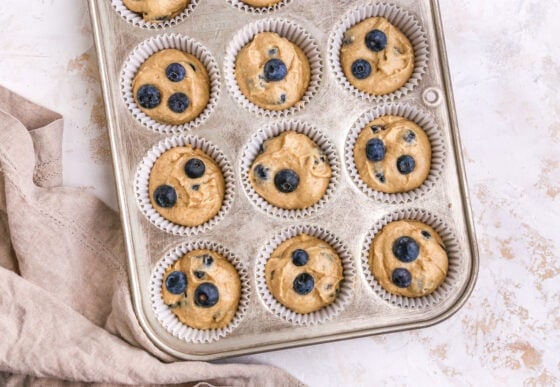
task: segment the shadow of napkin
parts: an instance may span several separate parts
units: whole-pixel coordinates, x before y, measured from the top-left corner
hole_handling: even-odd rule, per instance
[[[293,377],[274,367],[261,365],[225,364],[220,365],[203,362],[178,362],[155,347],[140,328],[132,308],[125,265],[125,253],[120,221],[116,213],[95,197],[80,189],[62,186],[61,148],[63,121],[60,115],[34,104],[4,88],[0,89],[0,385],[74,384],[69,381],[111,384],[175,384],[205,380],[218,385],[276,385],[287,386],[300,384]]]

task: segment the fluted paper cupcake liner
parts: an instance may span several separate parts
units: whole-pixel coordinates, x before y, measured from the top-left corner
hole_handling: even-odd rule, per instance
[[[246,3],[241,0],[225,0],[230,4],[236,8],[249,13],[260,14],[264,14],[276,11],[280,9],[288,4],[292,2],[292,0],[283,0],[271,6],[259,7],[252,6]]]
[[[153,22],[148,22],[144,20],[141,14],[132,11],[125,6],[122,0],[111,0],[111,3],[116,12],[125,20],[129,23],[135,26],[148,29],[159,30],[172,27],[184,21],[194,10],[198,4],[200,0],[190,0],[186,8],[179,14],[172,19]]]
[[[287,120],[270,125],[256,132],[245,147],[242,154],[241,161],[240,175],[243,186],[248,196],[256,206],[270,215],[285,219],[299,219],[313,214],[323,208],[332,197],[338,184],[340,171],[338,155],[334,146],[326,136],[309,124],[304,122],[299,121]],[[331,168],[332,175],[324,195],[316,204],[304,209],[285,209],[272,205],[257,193],[250,181],[249,175],[253,162],[260,152],[262,144],[267,140],[277,136],[286,131],[292,131],[303,134],[310,138],[325,154]]]
[[[236,33],[227,48],[224,63],[224,76],[229,92],[240,105],[249,111],[261,116],[273,118],[289,116],[303,109],[317,92],[322,78],[322,74],[323,66],[319,47],[316,42],[307,31],[294,22],[286,19],[267,18],[259,20],[244,27]],[[235,76],[235,66],[236,58],[240,50],[253,40],[256,35],[263,32],[273,32],[289,40],[293,43],[300,47],[307,57],[310,65],[310,81],[307,89],[301,101],[289,108],[278,111],[269,110],[258,106],[247,99],[238,86]]]
[[[458,275],[460,263],[460,247],[458,243],[453,230],[438,216],[423,209],[408,208],[396,211],[385,216],[376,223],[366,236],[361,255],[361,264],[366,280],[377,295],[390,304],[400,307],[410,309],[419,309],[432,307],[443,301],[450,292],[459,282]],[[383,227],[392,222],[401,220],[414,220],[422,222],[432,227],[440,236],[445,246],[448,257],[448,270],[447,275],[443,283],[432,293],[428,295],[416,298],[395,295],[386,291],[374,277],[369,264],[369,255],[372,243],[376,235],[381,231]]]
[[[398,204],[411,202],[428,193],[433,188],[440,176],[444,165],[446,153],[445,145],[441,131],[436,124],[430,114],[414,106],[406,104],[386,104],[367,111],[361,115],[351,128],[345,142],[345,164],[351,180],[367,195],[371,198],[389,204]],[[354,158],[354,149],[358,136],[368,123],[376,119],[388,115],[390,115],[402,117],[415,123],[424,130],[429,139],[432,153],[430,171],[424,182],[418,187],[410,191],[398,193],[387,193],[375,190],[367,185],[361,178],[357,169]]]
[[[417,18],[407,11],[393,4],[381,3],[375,3],[358,7],[346,13],[335,26],[329,38],[329,62],[335,77],[345,90],[358,98],[377,103],[399,99],[409,93],[418,85],[428,66],[429,48],[426,34]],[[355,25],[371,17],[383,17],[400,30],[410,41],[414,49],[415,60],[413,73],[406,83],[399,89],[391,93],[383,95],[373,95],[359,90],[350,83],[344,73],[340,61],[340,51],[342,46],[343,36],[346,31]]]
[[[194,235],[208,230],[223,219],[232,206],[235,190],[235,178],[231,165],[225,156],[217,147],[205,140],[199,137],[190,135],[191,136],[175,136],[164,139],[150,149],[139,165],[135,177],[135,193],[139,207],[143,213],[153,225],[168,233],[176,235]],[[218,213],[212,218],[200,225],[192,227],[183,226],[172,222],[166,219],[155,210],[150,201],[149,180],[152,167],[158,158],[165,152],[172,148],[185,146],[190,144],[194,149],[200,149],[214,160],[221,170],[224,178],[225,186],[225,191],[222,205]]]
[[[125,63],[121,75],[121,90],[124,101],[128,109],[134,117],[143,125],[157,132],[170,134],[183,132],[199,126],[208,118],[214,109],[219,98],[221,87],[220,72],[216,61],[208,49],[193,39],[179,34],[163,34],[148,39],[139,44],[131,53]],[[140,109],[134,99],[132,83],[135,76],[141,65],[152,55],[164,49],[176,49],[190,54],[199,59],[206,69],[209,76],[210,86],[210,92],[208,104],[205,108],[197,117],[190,121],[180,125],[172,125],[159,122],[151,118]]]
[[[257,290],[262,300],[268,309],[276,316],[296,325],[312,325],[324,323],[341,313],[350,302],[353,295],[353,285],[355,275],[352,256],[343,242],[330,232],[320,227],[312,225],[297,225],[286,229],[277,234],[269,241],[266,244],[259,255],[256,262],[256,282]],[[278,246],[285,241],[300,234],[306,234],[320,239],[326,242],[335,250],[340,257],[343,269],[343,279],[341,283],[340,290],[336,300],[331,304],[317,311],[306,314],[296,313],[283,305],[274,298],[267,285],[265,275],[265,265],[271,255]]]
[[[251,289],[249,283],[248,273],[246,269],[239,258],[238,258],[226,248],[216,242],[204,241],[198,241],[190,243],[184,243],[169,251],[165,255],[156,265],[152,273],[150,281],[150,290],[152,305],[157,318],[166,329],[170,333],[175,337],[190,343],[207,343],[212,342],[224,337],[232,332],[241,322],[247,311],[249,305]],[[208,249],[221,255],[231,263],[237,271],[241,282],[241,293],[238,308],[232,321],[225,328],[204,330],[192,328],[183,323],[176,317],[168,306],[163,302],[162,291],[163,279],[166,269],[189,252],[197,249]]]

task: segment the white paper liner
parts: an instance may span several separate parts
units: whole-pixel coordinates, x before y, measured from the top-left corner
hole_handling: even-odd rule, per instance
[[[375,3],[358,7],[346,13],[335,26],[329,38],[329,62],[335,77],[345,90],[357,97],[375,103],[399,99],[409,93],[418,85],[428,66],[429,48],[426,34],[417,18],[407,11],[393,4]],[[344,73],[340,61],[340,52],[344,33],[353,26],[370,17],[384,17],[401,31],[410,41],[414,49],[415,61],[413,73],[407,82],[399,89],[391,93],[383,95],[373,95],[359,90],[350,83]]]
[[[207,119],[214,109],[217,103],[221,89],[220,72],[216,61],[208,49],[193,39],[180,34],[163,34],[148,39],[139,44],[132,52],[127,59],[123,67],[121,75],[121,90],[124,101],[128,109],[136,119],[143,125],[154,131],[167,134],[184,132],[200,125]],[[206,107],[197,117],[190,121],[180,125],[172,125],[159,122],[151,118],[140,109],[134,100],[132,82],[140,66],[152,55],[164,49],[177,49],[188,53],[198,58],[205,67],[208,73],[210,82],[210,94],[208,103]]]
[[[236,8],[249,13],[260,14],[264,14],[276,11],[280,9],[288,4],[292,2],[292,0],[283,0],[273,5],[266,7],[255,7],[245,3],[241,0],[225,0],[230,4]]]
[[[164,139],[150,149],[138,166],[135,177],[135,193],[139,207],[143,213],[153,225],[168,233],[176,235],[194,235],[208,230],[223,219],[231,207],[235,192],[235,178],[231,165],[223,153],[215,146],[206,140],[196,136],[190,135],[188,136],[175,136]],[[218,213],[212,218],[200,225],[192,227],[188,227],[171,222],[158,213],[153,207],[150,200],[150,195],[148,187],[151,170],[156,160],[165,152],[171,148],[185,146],[191,144],[195,149],[199,149],[211,157],[221,169],[224,178],[225,186],[225,191],[222,205]]]
[[[284,219],[300,219],[311,215],[322,209],[334,194],[335,190],[338,185],[340,169],[338,156],[335,147],[325,135],[308,123],[300,121],[288,120],[276,123],[265,127],[254,134],[244,149],[241,158],[241,166],[240,174],[242,183],[247,195],[256,206],[268,214],[274,216]],[[331,178],[324,195],[316,204],[304,209],[286,209],[275,206],[271,204],[258,194],[252,185],[249,178],[251,167],[253,162],[260,152],[262,144],[267,140],[277,136],[286,131],[292,131],[303,134],[310,138],[324,153],[329,163],[332,173]]]
[[[226,248],[216,242],[204,241],[197,241],[190,243],[184,243],[169,251],[165,255],[156,265],[152,273],[150,281],[150,290],[152,305],[157,318],[164,327],[175,337],[190,343],[207,343],[215,341],[231,333],[241,322],[247,311],[249,303],[251,289],[250,289],[248,273],[241,260],[234,255]],[[232,321],[225,328],[204,330],[192,328],[181,322],[163,301],[162,292],[162,287],[165,270],[189,252],[197,249],[208,249],[221,255],[231,263],[238,272],[241,284],[241,295],[237,311]]]
[[[320,324],[338,315],[351,301],[353,294],[354,273],[353,257],[343,242],[330,232],[320,227],[312,225],[296,225],[288,228],[280,232],[267,242],[258,257],[256,263],[256,282],[257,290],[262,300],[268,309],[275,315],[296,325],[303,325],[307,326],[311,325]],[[317,311],[306,314],[297,313],[284,306],[276,300],[268,288],[265,276],[265,266],[267,261],[276,248],[283,242],[291,238],[302,234],[306,234],[320,239],[328,243],[337,253],[340,257],[343,269],[343,279],[341,283],[339,293],[336,300],[331,304]]]
[[[148,29],[157,30],[172,27],[184,21],[194,10],[198,4],[200,0],[190,0],[186,8],[174,18],[168,20],[153,22],[148,22],[144,20],[141,14],[132,11],[125,6],[122,0],[111,0],[111,3],[116,12],[125,20],[129,23],[135,26]]]
[[[345,142],[345,164],[351,180],[370,198],[381,201],[388,204],[399,204],[411,202],[428,193],[434,186],[441,174],[444,164],[446,153],[445,144],[440,130],[430,115],[430,114],[414,106],[406,104],[393,104],[392,103],[382,105],[367,111],[361,115],[351,128]],[[398,193],[387,193],[375,190],[370,187],[361,179],[354,160],[354,147],[359,135],[368,123],[380,117],[389,115],[400,116],[415,123],[424,130],[430,141],[432,154],[430,171],[422,185],[410,191]]]
[[[294,22],[286,19],[267,18],[259,20],[244,27],[236,33],[226,50],[226,55],[224,61],[224,76],[229,92],[240,105],[249,111],[258,115],[272,118],[285,117],[293,114],[303,109],[317,92],[322,78],[322,74],[323,66],[319,46],[309,33]],[[235,63],[238,52],[254,38],[257,34],[264,32],[274,32],[287,39],[301,48],[309,60],[310,68],[310,80],[309,85],[301,101],[289,108],[279,111],[275,111],[262,108],[249,101],[241,91],[237,83],[235,76]]]
[[[460,262],[460,247],[458,243],[453,230],[439,217],[423,209],[408,208],[399,210],[389,214],[380,219],[367,234],[362,249],[361,260],[361,264],[366,280],[378,296],[390,304],[407,309],[415,309],[428,308],[436,305],[445,299],[458,280],[458,274]],[[447,275],[443,283],[432,293],[426,296],[414,298],[391,294],[383,288],[373,275],[369,265],[369,256],[371,245],[376,234],[381,231],[384,226],[392,222],[401,220],[414,220],[422,222],[432,227],[440,236],[445,246],[448,257],[448,270]]]

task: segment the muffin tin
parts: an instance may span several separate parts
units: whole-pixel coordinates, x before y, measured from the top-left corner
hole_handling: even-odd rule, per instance
[[[267,9],[253,9],[236,0],[199,0],[174,20],[153,24],[145,23],[123,9],[121,0],[89,0],[89,5],[98,57],[127,255],[133,305],[140,325],[159,348],[181,359],[208,360],[295,346],[430,326],[449,317],[463,305],[474,287],[478,268],[478,259],[437,0],[395,0],[388,2],[341,0],[287,0]],[[213,153],[226,172],[226,205],[217,218],[197,229],[162,225],[152,215],[142,182],[159,151],[185,142],[196,143]],[[231,78],[232,54],[249,32],[272,29],[282,26],[281,34],[295,33],[317,56],[313,62],[315,74],[311,88],[302,107],[275,114],[255,108],[238,96]],[[243,291],[241,307],[233,325],[226,330],[205,332],[189,329],[176,321],[159,299],[162,270],[180,254],[198,246],[212,246],[229,255],[241,274]],[[433,169],[426,184],[410,194],[379,194],[363,187],[352,168],[351,140],[361,122],[384,112],[400,112],[425,123],[434,151]],[[247,181],[247,168],[256,143],[274,133],[291,128],[309,134],[331,153],[328,158],[336,174],[325,198],[308,211],[282,211],[258,200]],[[340,299],[330,310],[311,316],[294,314],[277,305],[267,292],[263,276],[264,264],[272,248],[285,238],[304,231],[331,242],[342,255],[345,279]],[[422,220],[434,227],[446,242],[450,261],[449,277],[435,294],[417,299],[391,296],[380,288],[366,266],[369,244],[377,231],[388,221],[405,218]],[[336,55],[341,32],[349,22],[370,13],[380,13],[398,25],[403,19],[412,25],[400,26],[413,42],[418,56],[414,78],[400,91],[381,97],[371,97],[352,89],[339,74]],[[130,78],[149,53],[167,47],[197,50],[209,70],[212,84],[211,105],[195,122],[181,126],[158,125],[138,113],[130,94]]]

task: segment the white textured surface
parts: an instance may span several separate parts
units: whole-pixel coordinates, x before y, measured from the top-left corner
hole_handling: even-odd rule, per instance
[[[458,314],[440,325],[422,330],[339,342],[244,357],[238,360],[277,364],[312,386],[389,384],[444,385],[485,385],[491,382],[512,385],[560,385],[560,94],[558,90],[560,83],[560,2],[533,0],[440,0],[481,258],[479,279],[471,299]],[[1,0],[0,5],[0,83],[35,101],[63,114],[65,118],[64,157],[64,180],[67,185],[87,187],[114,208],[116,201],[94,49],[85,1],[67,0]]]

